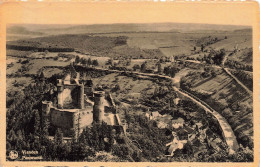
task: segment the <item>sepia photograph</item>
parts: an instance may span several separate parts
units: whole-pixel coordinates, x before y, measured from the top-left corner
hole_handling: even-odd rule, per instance
[[[32,161],[55,162],[179,162],[218,162],[227,163],[236,162],[253,163],[255,159],[254,152],[259,150],[256,146],[254,127],[253,92],[253,24],[211,23],[178,22],[170,21],[107,23],[90,23],[74,24],[69,22],[61,24],[37,23],[6,23],[5,64],[6,87],[5,94],[5,161],[10,162]]]

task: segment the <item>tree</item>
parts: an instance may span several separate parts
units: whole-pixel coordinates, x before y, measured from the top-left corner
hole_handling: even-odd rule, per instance
[[[39,136],[40,134],[40,118],[39,111],[38,110],[34,110],[34,135]]]
[[[45,55],[46,55],[50,52],[47,50],[44,51]]]
[[[92,65],[94,66],[98,66],[99,64],[97,60],[96,59],[92,61]]]
[[[175,67],[171,67],[170,70],[170,76],[172,77],[176,76],[175,75],[179,70],[179,69]]]
[[[141,72],[145,72],[147,67],[147,62],[143,62],[145,63],[142,63],[141,68]]]
[[[93,149],[86,145],[82,143],[75,143],[71,145],[71,150],[70,154],[69,159],[73,161],[80,161],[85,160],[89,157],[87,156],[93,156],[94,154],[94,153]]]
[[[61,145],[63,141],[63,134],[60,128],[58,128],[55,133],[54,140],[56,144]]]
[[[215,53],[216,52],[212,53],[213,55],[212,59],[210,60],[213,60],[215,64],[220,65],[221,64],[224,57],[226,53],[225,49],[221,49],[221,50]]]
[[[204,45],[202,43],[201,48],[202,53],[204,50]]]
[[[166,76],[167,75],[170,73],[170,67],[168,66],[166,68],[165,66],[163,72]]]
[[[166,66],[168,67],[164,67],[164,71],[163,71],[165,75],[170,75],[168,76],[174,77],[175,75],[179,70],[179,69],[173,66],[174,67]]]
[[[49,134],[48,130],[49,128],[50,123],[47,117],[45,112],[42,112],[42,117],[41,115],[42,119],[41,117],[42,121],[42,137],[47,137]]]
[[[42,70],[39,77],[41,81],[44,81],[45,80],[45,76],[43,71]]]
[[[140,69],[140,65],[136,64],[133,66],[133,70],[135,71]]]
[[[77,64],[81,61],[80,60],[79,56],[76,56],[75,60],[75,64]]]
[[[113,67],[113,59],[108,59],[106,63],[106,65],[112,65]]]
[[[88,66],[92,65],[92,61],[89,57],[88,59],[87,61],[87,65],[90,65]]]
[[[131,58],[127,60],[126,61],[126,66],[130,66],[131,64]]]
[[[224,117],[229,118],[233,116],[232,112],[230,108],[225,108],[223,111],[223,116],[226,116]]]
[[[86,59],[82,59],[81,61],[82,65],[86,65],[87,64],[87,60]]]
[[[158,71],[157,69],[158,73],[159,73],[163,72],[162,71],[161,63],[158,63],[157,65]]]

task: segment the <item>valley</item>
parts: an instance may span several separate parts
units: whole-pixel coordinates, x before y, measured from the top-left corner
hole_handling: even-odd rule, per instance
[[[106,146],[98,145],[92,149],[90,144],[95,136],[92,127],[87,127],[76,143],[70,143],[61,142],[59,149],[72,148],[74,144],[85,144],[87,156],[82,152],[78,152],[83,161],[97,161],[101,153],[107,161],[153,161],[160,162],[183,161],[187,160],[193,162],[215,162],[224,161],[245,162],[253,160],[252,153],[254,149],[253,118],[253,98],[252,61],[253,57],[252,48],[252,31],[247,27],[226,27],[226,30],[215,28],[202,32],[194,26],[193,30],[188,29],[166,31],[164,26],[160,25],[156,31],[151,28],[146,31],[141,29],[149,25],[140,26],[141,31],[133,31],[137,29],[133,24],[131,31],[120,31],[111,25],[109,32],[86,32],[84,27],[64,28],[64,34],[50,34],[57,31],[53,29],[46,29],[45,32],[23,28],[23,32],[32,32],[30,37],[7,41],[7,68],[6,73],[7,81],[7,127],[9,148],[17,148],[15,143],[17,139],[11,138],[13,133],[20,131],[22,138],[30,134],[33,139],[34,129],[23,130],[18,126],[14,126],[15,120],[21,121],[21,125],[28,126],[32,123],[36,126],[33,115],[29,113],[40,113],[40,99],[49,99],[49,91],[57,89],[55,85],[57,79],[62,79],[65,73],[70,72],[72,66],[81,78],[92,80],[95,91],[101,91],[110,92],[114,100],[120,119],[126,127],[125,136],[117,136],[115,145],[105,141],[112,139],[110,134],[99,141]],[[49,127],[48,133],[56,135],[53,129]],[[58,154],[53,156],[46,159],[58,158]],[[35,91],[34,100],[29,97]],[[25,102],[23,108],[17,106]],[[87,137],[88,133],[94,136]],[[27,105],[26,99],[30,99]],[[86,33],[75,33],[81,31]]]

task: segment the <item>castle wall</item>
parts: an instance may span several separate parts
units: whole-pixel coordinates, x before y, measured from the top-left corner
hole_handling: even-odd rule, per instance
[[[107,99],[111,104],[114,108],[115,106],[115,104],[113,99],[110,93],[107,94]]]
[[[70,82],[69,78],[66,78],[64,81],[58,80],[57,88],[58,92],[57,98],[58,104],[58,108],[56,108],[51,105],[49,106],[47,102],[43,102],[43,110],[47,112],[49,111],[50,121],[52,125],[59,128],[63,131],[65,135],[70,136],[74,134],[79,135],[85,127],[92,125],[93,121],[100,123],[103,121],[109,125],[114,127],[118,133],[126,132],[124,128],[121,124],[120,119],[116,111],[115,104],[110,94],[107,95],[105,99],[105,92],[101,91],[93,92],[93,88],[88,84],[85,86],[76,82]],[[91,100],[87,98],[90,96]],[[92,99],[94,99],[94,104],[92,100]]]
[[[111,106],[103,106],[105,107],[104,110],[105,113],[111,113],[115,114],[116,112],[115,107]]]
[[[113,125],[111,126],[116,125],[115,122],[115,115],[110,113],[105,113],[104,116],[103,121],[108,125]]]
[[[66,106],[70,105],[72,103],[71,90],[72,89],[64,88],[62,92],[58,94],[58,105],[62,106],[60,107],[62,108],[66,108]]]
[[[121,121],[118,114],[115,114],[115,124],[117,125],[121,125]]]
[[[87,96],[91,96],[92,98],[93,94],[93,88],[91,87],[85,86],[84,88],[84,92]]]
[[[61,128],[65,128],[70,129],[68,128],[73,128],[75,127],[74,112],[63,111],[53,108],[52,107],[50,114],[50,122],[55,126]]]
[[[58,95],[58,108],[68,108],[68,109],[72,108],[76,108],[83,109],[84,107],[84,86],[82,85],[71,84],[69,85],[62,85],[62,88],[59,88]]]
[[[50,114],[50,120],[53,125],[64,129],[76,129],[80,128],[81,129],[92,124],[93,120],[93,116],[92,107],[91,108],[81,109],[74,109],[65,111],[67,110],[65,109],[60,110],[58,109],[52,108]]]
[[[90,126],[93,122],[93,114],[92,107],[88,107],[88,108],[80,110],[79,111],[79,112],[75,114],[75,119],[73,120],[77,120],[79,121],[74,123],[77,124],[79,123],[78,127],[81,128],[85,128],[86,126]]]

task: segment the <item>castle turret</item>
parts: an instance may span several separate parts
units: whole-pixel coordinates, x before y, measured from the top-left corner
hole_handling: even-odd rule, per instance
[[[102,91],[96,91],[98,92],[94,92],[94,99],[93,114],[93,119],[95,122],[100,123],[103,121],[104,115],[104,99],[105,93]]]
[[[58,108],[63,108],[63,98],[62,94],[64,86],[63,88],[63,84],[61,79],[60,79],[58,79],[57,87],[57,91],[58,95],[57,94],[58,104]]]

